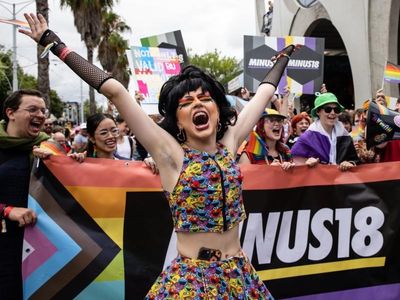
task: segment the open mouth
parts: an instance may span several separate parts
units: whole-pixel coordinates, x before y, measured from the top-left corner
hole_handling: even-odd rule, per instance
[[[277,128],[273,128],[275,129],[272,129],[272,133],[275,135],[280,135],[280,132],[281,130]]]
[[[193,116],[192,120],[194,125],[197,127],[202,127],[208,124],[209,118],[209,116],[203,111],[199,111],[201,112],[196,112]]]
[[[106,140],[105,143],[108,147],[115,147],[116,145],[116,140],[114,139],[109,139],[111,140]]]
[[[30,125],[31,129],[35,132],[39,132],[40,131],[42,126],[42,122],[36,120],[32,120],[31,122],[30,120]]]

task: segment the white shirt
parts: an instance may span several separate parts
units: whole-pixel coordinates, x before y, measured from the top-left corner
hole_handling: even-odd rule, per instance
[[[129,159],[131,159],[131,148],[129,140],[130,138],[132,141],[133,153],[135,152],[136,148],[136,142],[128,136],[123,136],[123,143],[117,143],[117,151],[116,151],[119,156]]]

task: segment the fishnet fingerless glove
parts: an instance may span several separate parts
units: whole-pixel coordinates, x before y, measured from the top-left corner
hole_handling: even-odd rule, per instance
[[[289,45],[280,52],[277,56],[277,57],[276,61],[274,65],[269,71],[264,79],[259,85],[263,84],[268,83],[272,85],[276,88],[288,63],[290,56],[293,52],[295,48],[295,46],[293,45]]]
[[[68,48],[66,46],[54,32],[48,29],[43,34],[39,42],[39,44],[45,47],[53,43],[54,45],[49,49],[63,61],[80,77],[87,83],[98,91],[104,82],[113,77],[96,66],[90,63],[85,59],[75,52],[72,51]]]

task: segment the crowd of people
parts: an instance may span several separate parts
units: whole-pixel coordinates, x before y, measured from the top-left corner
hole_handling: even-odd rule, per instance
[[[0,124],[0,180],[7,187],[0,190],[0,213],[3,233],[0,238],[0,294],[7,299],[21,299],[21,267],[23,227],[34,223],[37,217],[34,211],[27,208],[29,177],[33,156],[45,158],[52,154],[41,143],[50,139],[65,154],[83,163],[87,157],[95,158],[144,161],[153,172],[160,174],[161,182],[170,205],[177,238],[178,255],[159,276],[145,299],[163,299],[171,297],[179,288],[200,297],[219,295],[221,299],[274,299],[260,279],[240,246],[238,223],[246,218],[242,197],[242,178],[239,164],[263,164],[280,167],[285,171],[295,170],[295,166],[306,165],[311,168],[321,164],[337,165],[341,171],[347,171],[362,163],[400,160],[400,141],[391,141],[370,149],[366,148],[365,123],[369,100],[353,113],[345,110],[338,99],[323,86],[310,113],[295,111],[288,101],[289,89],[281,99],[274,96],[277,85],[295,47],[291,45],[277,54],[273,68],[269,71],[252,98],[239,114],[230,105],[221,84],[208,74],[194,66],[188,66],[167,81],[160,91],[159,108],[162,121],[158,124],[148,117],[137,102],[118,81],[89,63],[67,47],[55,33],[48,29],[44,17],[25,14],[31,30],[19,30],[43,46],[47,46],[84,80],[108,98],[122,115],[99,113],[89,116],[86,123],[82,123],[77,131],[55,126],[49,117],[45,100],[39,92],[30,90],[16,91],[3,102],[3,119]],[[385,97],[380,89],[373,100],[386,106]],[[170,284],[171,277],[180,278],[178,287]],[[207,276],[218,277],[215,282],[205,282]],[[244,88],[241,95],[249,97],[248,91]],[[189,202],[188,198],[198,200]]]

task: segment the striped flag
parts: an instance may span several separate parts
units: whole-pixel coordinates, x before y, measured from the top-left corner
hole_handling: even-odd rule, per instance
[[[18,27],[26,29],[29,29],[29,24],[27,22],[18,20],[16,19],[4,19],[0,18],[0,23],[4,23],[18,26]]]
[[[384,73],[384,80],[391,83],[400,83],[400,66],[394,64],[387,61]]]

